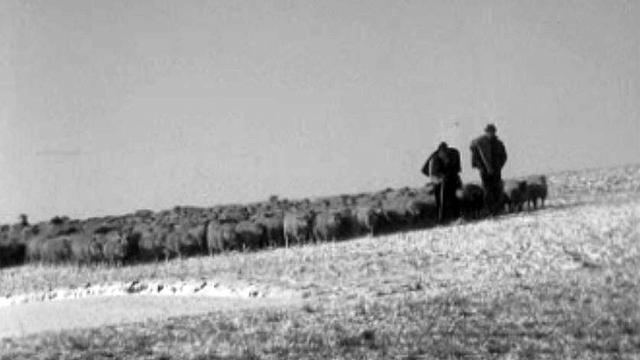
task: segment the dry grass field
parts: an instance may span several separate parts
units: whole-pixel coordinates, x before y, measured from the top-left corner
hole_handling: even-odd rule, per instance
[[[170,318],[145,320],[131,315],[125,322],[75,329],[61,325],[59,330],[0,339],[0,359],[176,359],[330,359],[476,359],[495,358],[553,359],[640,358],[640,166],[621,167],[550,175],[550,201],[546,209],[497,218],[381,237],[248,253],[234,253],[118,268],[41,267],[30,265],[0,270],[0,296],[5,296],[105,283],[139,281],[181,281],[203,278],[229,288],[259,287],[265,293],[288,293],[287,301],[275,302],[266,297],[256,306],[219,306],[199,315],[175,305]],[[123,312],[136,312],[120,299],[116,302]],[[61,324],[74,322],[61,316]],[[222,300],[211,297],[212,305]],[[102,314],[96,306],[96,319]]]

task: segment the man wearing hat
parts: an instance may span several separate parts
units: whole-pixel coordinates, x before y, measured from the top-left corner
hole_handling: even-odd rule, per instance
[[[491,215],[496,215],[502,207],[502,197],[503,187],[501,171],[507,160],[507,155],[505,147],[502,141],[496,135],[497,130],[494,124],[488,124],[485,129],[485,134],[475,139],[471,143],[472,167],[479,170],[481,179],[485,192],[485,206]]]
[[[429,156],[422,169],[422,173],[430,178],[435,196],[438,210],[438,221],[441,223],[449,219],[458,217],[459,211],[458,200],[456,196],[456,190],[460,188],[462,184],[459,175],[461,171],[459,150],[449,146],[446,142],[440,142],[438,149]]]

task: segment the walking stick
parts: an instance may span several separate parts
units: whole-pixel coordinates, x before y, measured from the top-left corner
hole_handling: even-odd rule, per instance
[[[440,205],[438,217],[440,223],[444,222],[443,221],[443,217],[444,201],[444,189],[445,183],[444,178],[442,182],[441,181],[440,192]]]
[[[495,205],[494,200],[495,195],[493,192],[492,186],[486,186],[485,191],[485,207],[491,214]],[[476,148],[486,169],[493,178],[493,168],[487,159],[480,145],[476,143]]]
[[[485,166],[485,167],[490,174],[493,174],[493,168],[489,162],[488,162],[484,153],[479,145],[476,145],[476,147]]]

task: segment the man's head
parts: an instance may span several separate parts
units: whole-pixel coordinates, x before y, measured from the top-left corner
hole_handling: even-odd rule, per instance
[[[438,147],[438,152],[442,154],[446,153],[446,152],[448,148],[448,144],[445,142],[441,142]]]
[[[491,137],[494,137],[496,134],[497,130],[495,125],[493,124],[488,124],[485,128],[485,134]]]

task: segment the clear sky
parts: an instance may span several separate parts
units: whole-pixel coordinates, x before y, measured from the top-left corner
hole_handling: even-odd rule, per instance
[[[244,1],[0,0],[0,222],[13,222],[22,211],[35,220],[61,215],[81,217],[123,213],[142,208],[158,210],[176,205],[206,205],[267,199],[272,194],[293,198],[383,189],[389,187],[424,184],[419,168],[441,139],[461,148],[465,181],[478,178],[470,169],[468,143],[490,121],[495,123],[509,153],[505,176],[631,163],[640,161],[640,0],[566,1],[443,1],[267,0]]]

